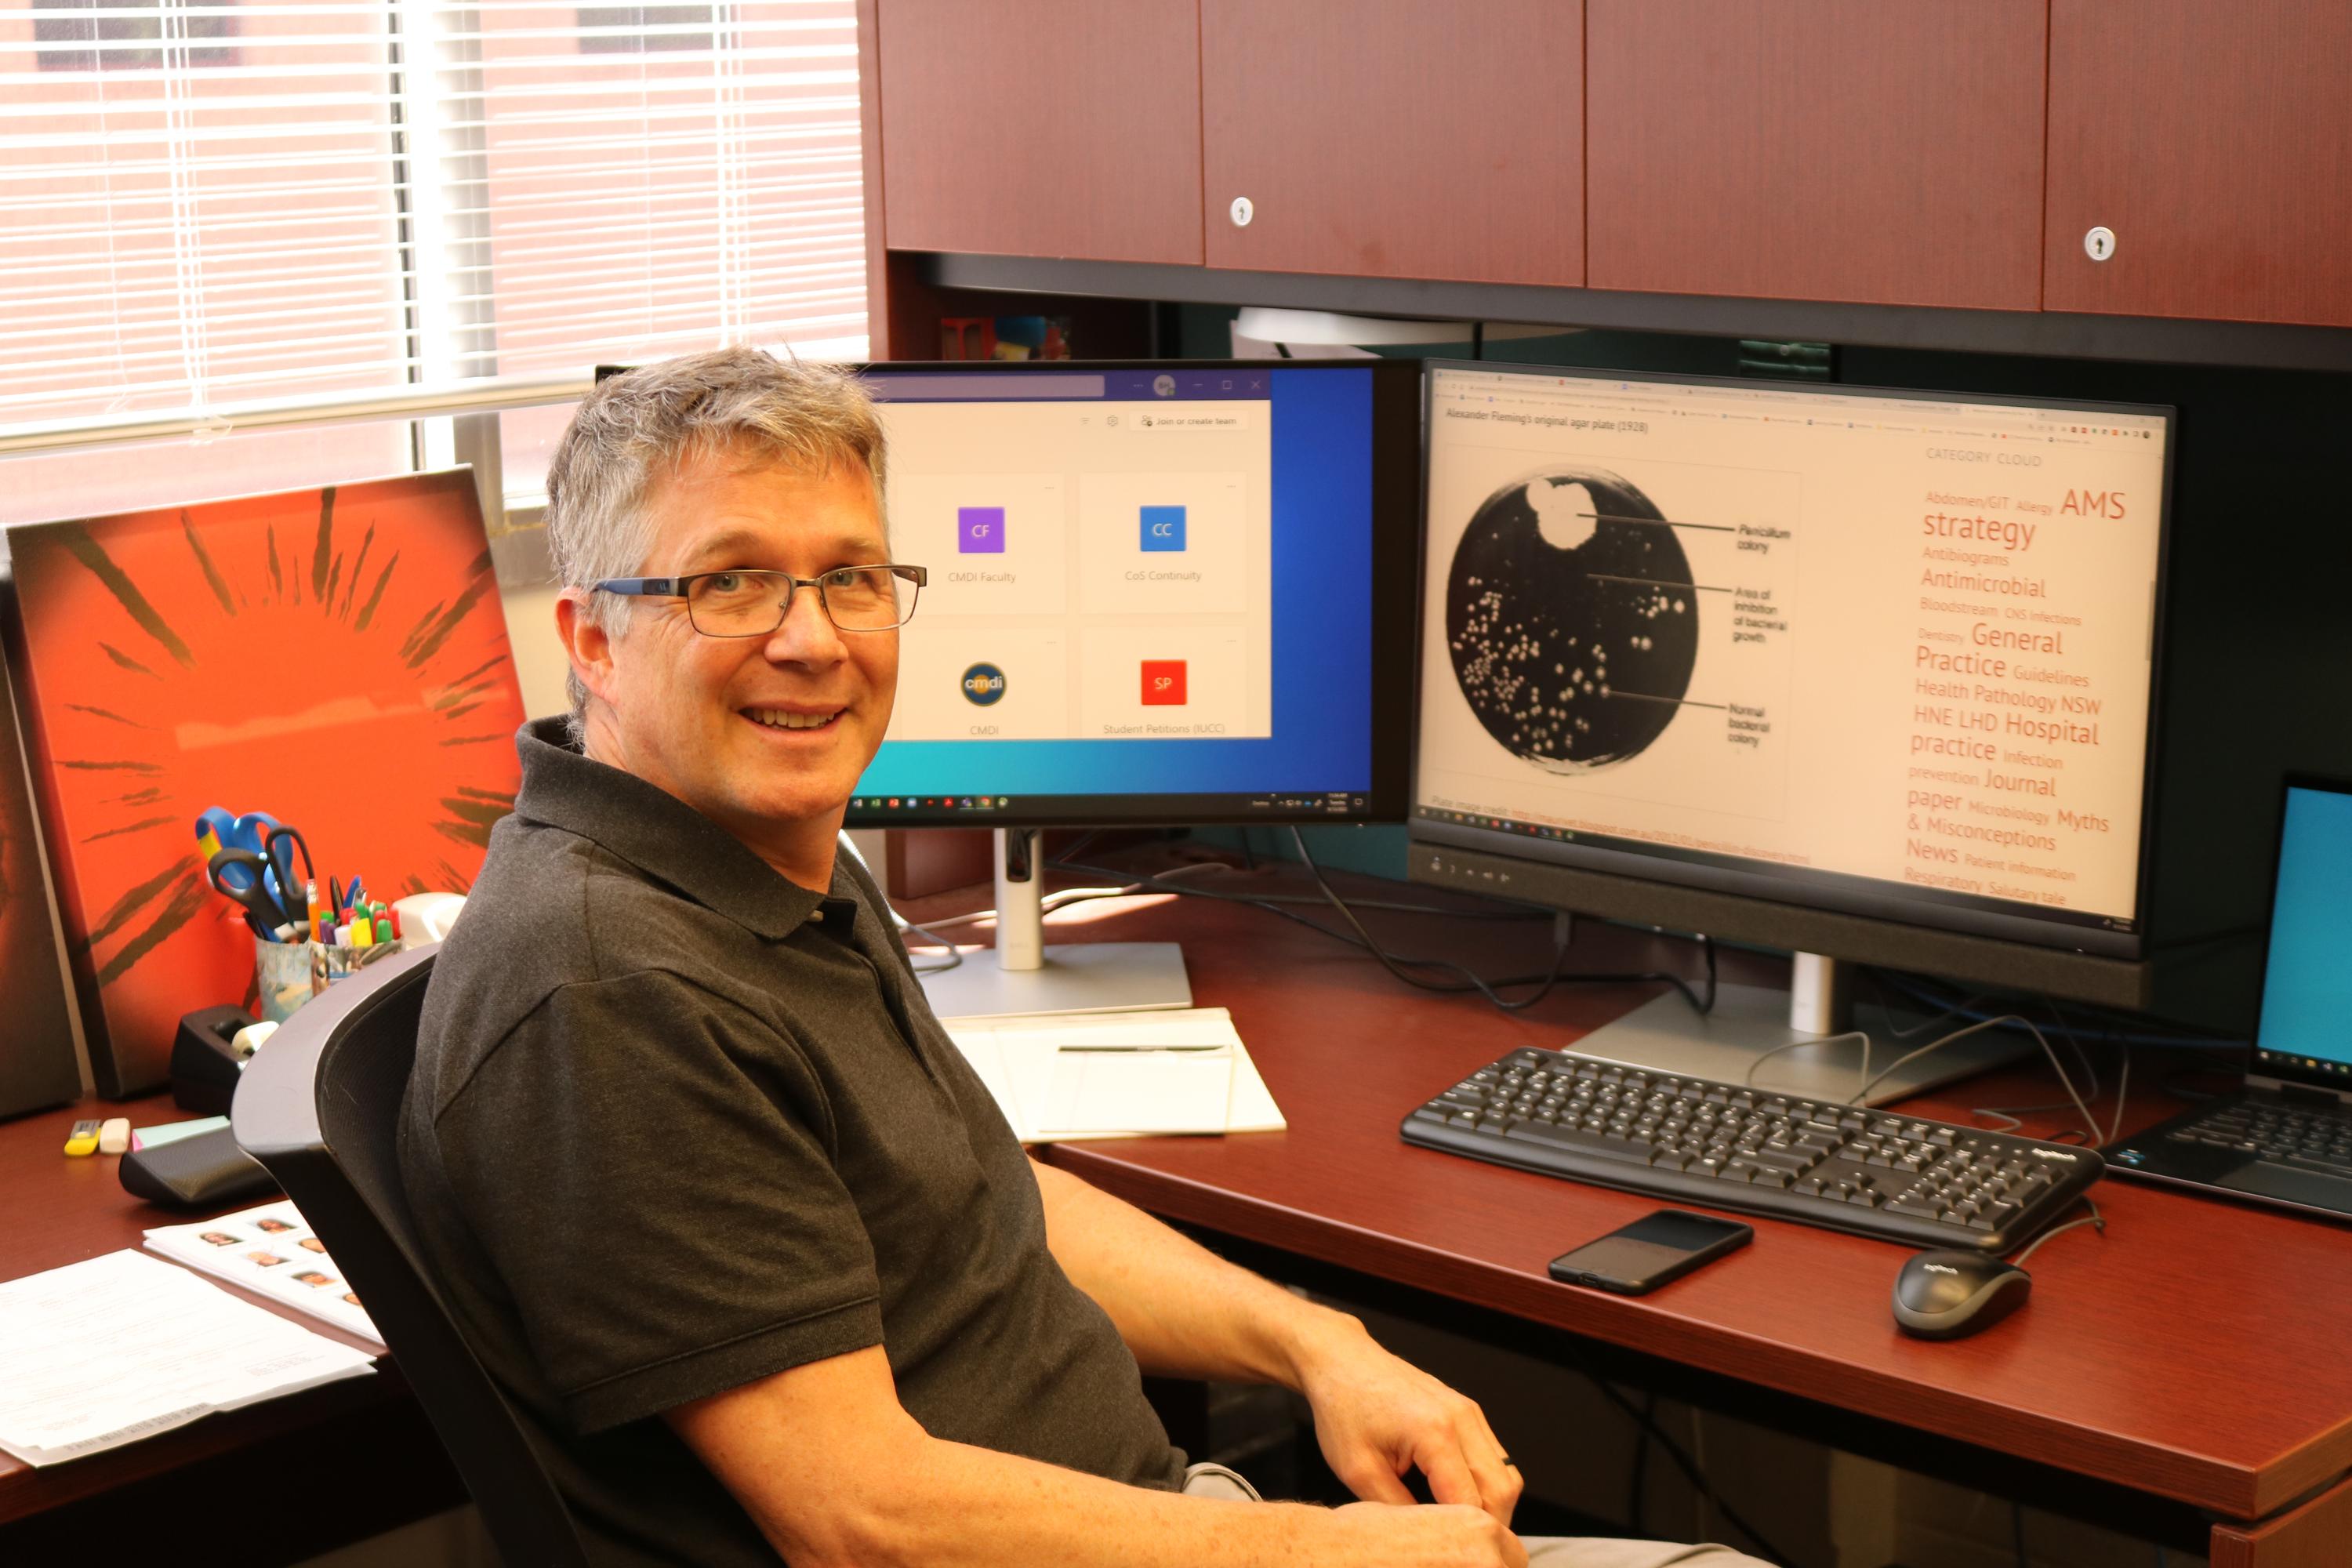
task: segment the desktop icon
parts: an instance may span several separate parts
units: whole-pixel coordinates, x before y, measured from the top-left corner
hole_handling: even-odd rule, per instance
[[[1145,505],[1140,508],[1140,550],[1152,552],[1186,552],[1187,509],[1180,505]]]
[[[999,668],[990,663],[981,662],[970,666],[961,678],[961,689],[967,700],[978,706],[991,706],[1002,700],[1006,689],[1006,677]]]
[[[1146,660],[1141,662],[1141,704],[1146,705],[1164,705],[1181,706],[1186,704],[1187,660]]]
[[[973,506],[958,508],[958,553],[1001,553],[1004,552],[1005,510],[1002,507]]]

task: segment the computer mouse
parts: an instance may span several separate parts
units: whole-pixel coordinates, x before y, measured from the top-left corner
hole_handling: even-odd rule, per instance
[[[1972,1334],[2006,1318],[2026,1303],[2032,1289],[2031,1275],[2018,1265],[1975,1251],[1935,1250],[1914,1255],[1899,1269],[1893,1289],[1893,1312],[1898,1327],[1906,1333],[1927,1339],[1954,1339]]]

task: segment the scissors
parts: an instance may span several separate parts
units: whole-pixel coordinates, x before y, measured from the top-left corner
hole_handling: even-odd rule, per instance
[[[209,856],[206,862],[207,879],[214,889],[240,906],[252,931],[264,940],[287,940],[299,922],[289,919],[284,908],[263,885],[270,868],[267,858],[243,848],[225,847]]]
[[[307,909],[307,887],[316,880],[314,865],[305,838],[299,829],[287,826],[272,824],[261,838],[262,851],[275,878],[278,901],[289,912],[299,908]],[[294,875],[294,851],[299,850],[303,876],[299,880]]]

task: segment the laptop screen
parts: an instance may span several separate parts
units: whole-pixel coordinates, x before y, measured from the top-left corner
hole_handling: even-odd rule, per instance
[[[2352,1086],[2352,790],[2291,785],[2287,793],[2258,1037],[2256,1070]]]

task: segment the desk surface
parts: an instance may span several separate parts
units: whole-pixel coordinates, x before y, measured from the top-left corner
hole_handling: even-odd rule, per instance
[[[1887,1300],[1905,1247],[1762,1218],[1754,1245],[1647,1299],[1633,1300],[1557,1285],[1544,1272],[1549,1258],[1654,1209],[1659,1201],[1486,1164],[1402,1143],[1397,1123],[1419,1100],[1516,1046],[1565,1047],[1645,994],[1640,988],[1579,988],[1553,995],[1528,1015],[1504,1016],[1476,999],[1409,991],[1354,952],[1272,916],[1188,900],[1132,909],[1097,928],[1105,937],[1182,942],[1198,1003],[1228,1006],[1290,1123],[1287,1131],[1208,1139],[1165,1138],[1060,1146],[1052,1161],[1156,1214],[1639,1351],[2195,1505],[2239,1520],[2258,1519],[2352,1468],[2352,1361],[2336,1352],[2352,1286],[2352,1228],[2112,1179],[2095,1190],[2109,1229],[2069,1232],[2033,1258],[2034,1297],[2019,1316],[1968,1341],[1931,1344],[1897,1334]],[[1968,1123],[1971,1106],[2061,1099],[2049,1072],[2021,1068],[1908,1102],[1906,1110]],[[1485,927],[1458,948],[1487,973],[1542,967],[1542,928]],[[1689,946],[1609,931],[1598,964],[1687,965]],[[2181,1108],[2160,1090],[2166,1059],[2143,1056],[2127,1125],[2144,1125]],[[1376,928],[1417,952],[1440,946],[1435,921],[1398,918]],[[2067,1121],[2044,1115],[2026,1130],[2047,1136]]]
[[[1408,991],[1352,951],[1266,914],[1192,900],[1133,900],[1079,906],[1055,923],[1056,940],[1174,940],[1183,943],[1198,1002],[1229,1007],[1291,1124],[1286,1132],[1061,1146],[1054,1161],[1161,1215],[1617,1345],[2252,1521],[2352,1468],[2352,1361],[2339,1355],[2341,1303],[2352,1298],[2352,1229],[2115,1180],[2096,1189],[2109,1231],[2074,1231],[2035,1256],[2033,1301],[2015,1318],[1972,1340],[1933,1345],[1897,1335],[1886,1302],[1903,1247],[1760,1218],[1755,1246],[1643,1300],[1559,1287],[1544,1274],[1549,1257],[1657,1207],[1654,1200],[1492,1166],[1402,1144],[1396,1125],[1412,1104],[1512,1047],[1566,1045],[1647,995],[1648,987],[1563,988],[1528,1015],[1504,1016],[1475,1000]],[[134,1121],[173,1119],[164,1100],[126,1107],[79,1107],[0,1124],[0,1276],[14,1277],[140,1243],[142,1228],[184,1218],[131,1199],[106,1157],[68,1162],[58,1152],[72,1116],[127,1110]],[[202,1422],[131,1447],[37,1473],[0,1455],[0,1523],[307,1429],[379,1422],[408,1401],[390,1370]],[[1446,937],[1438,921],[1398,916],[1373,925],[1402,948],[1473,955],[1485,973],[1541,965],[1544,928],[1479,925]],[[2055,1099],[2048,1074],[2020,1068],[1906,1107],[1964,1122],[1972,1105]],[[1597,942],[1607,967],[1688,963],[1687,945],[1605,931]],[[2143,1059],[2130,1124],[2170,1114],[2156,1060]],[[2304,1510],[2352,1531],[2352,1485],[2340,1485]],[[2284,1538],[2298,1514],[2286,1514],[2236,1539]],[[917,919],[970,906],[970,892],[918,905]],[[2262,1555],[2263,1563],[2334,1561],[2288,1552]]]
[[[17,1278],[126,1247],[140,1247],[146,1229],[203,1216],[152,1206],[123,1191],[113,1157],[65,1158],[60,1149],[75,1118],[128,1115],[135,1126],[185,1119],[166,1095],[123,1103],[96,1100],[0,1124],[0,1277]],[[386,1361],[374,1375],[345,1381],[203,1420],[113,1450],[38,1470],[0,1452],[0,1523],[99,1495],[320,1425],[378,1417],[411,1408],[406,1385]],[[238,1289],[241,1298],[348,1345],[373,1351],[372,1346],[256,1295]]]

